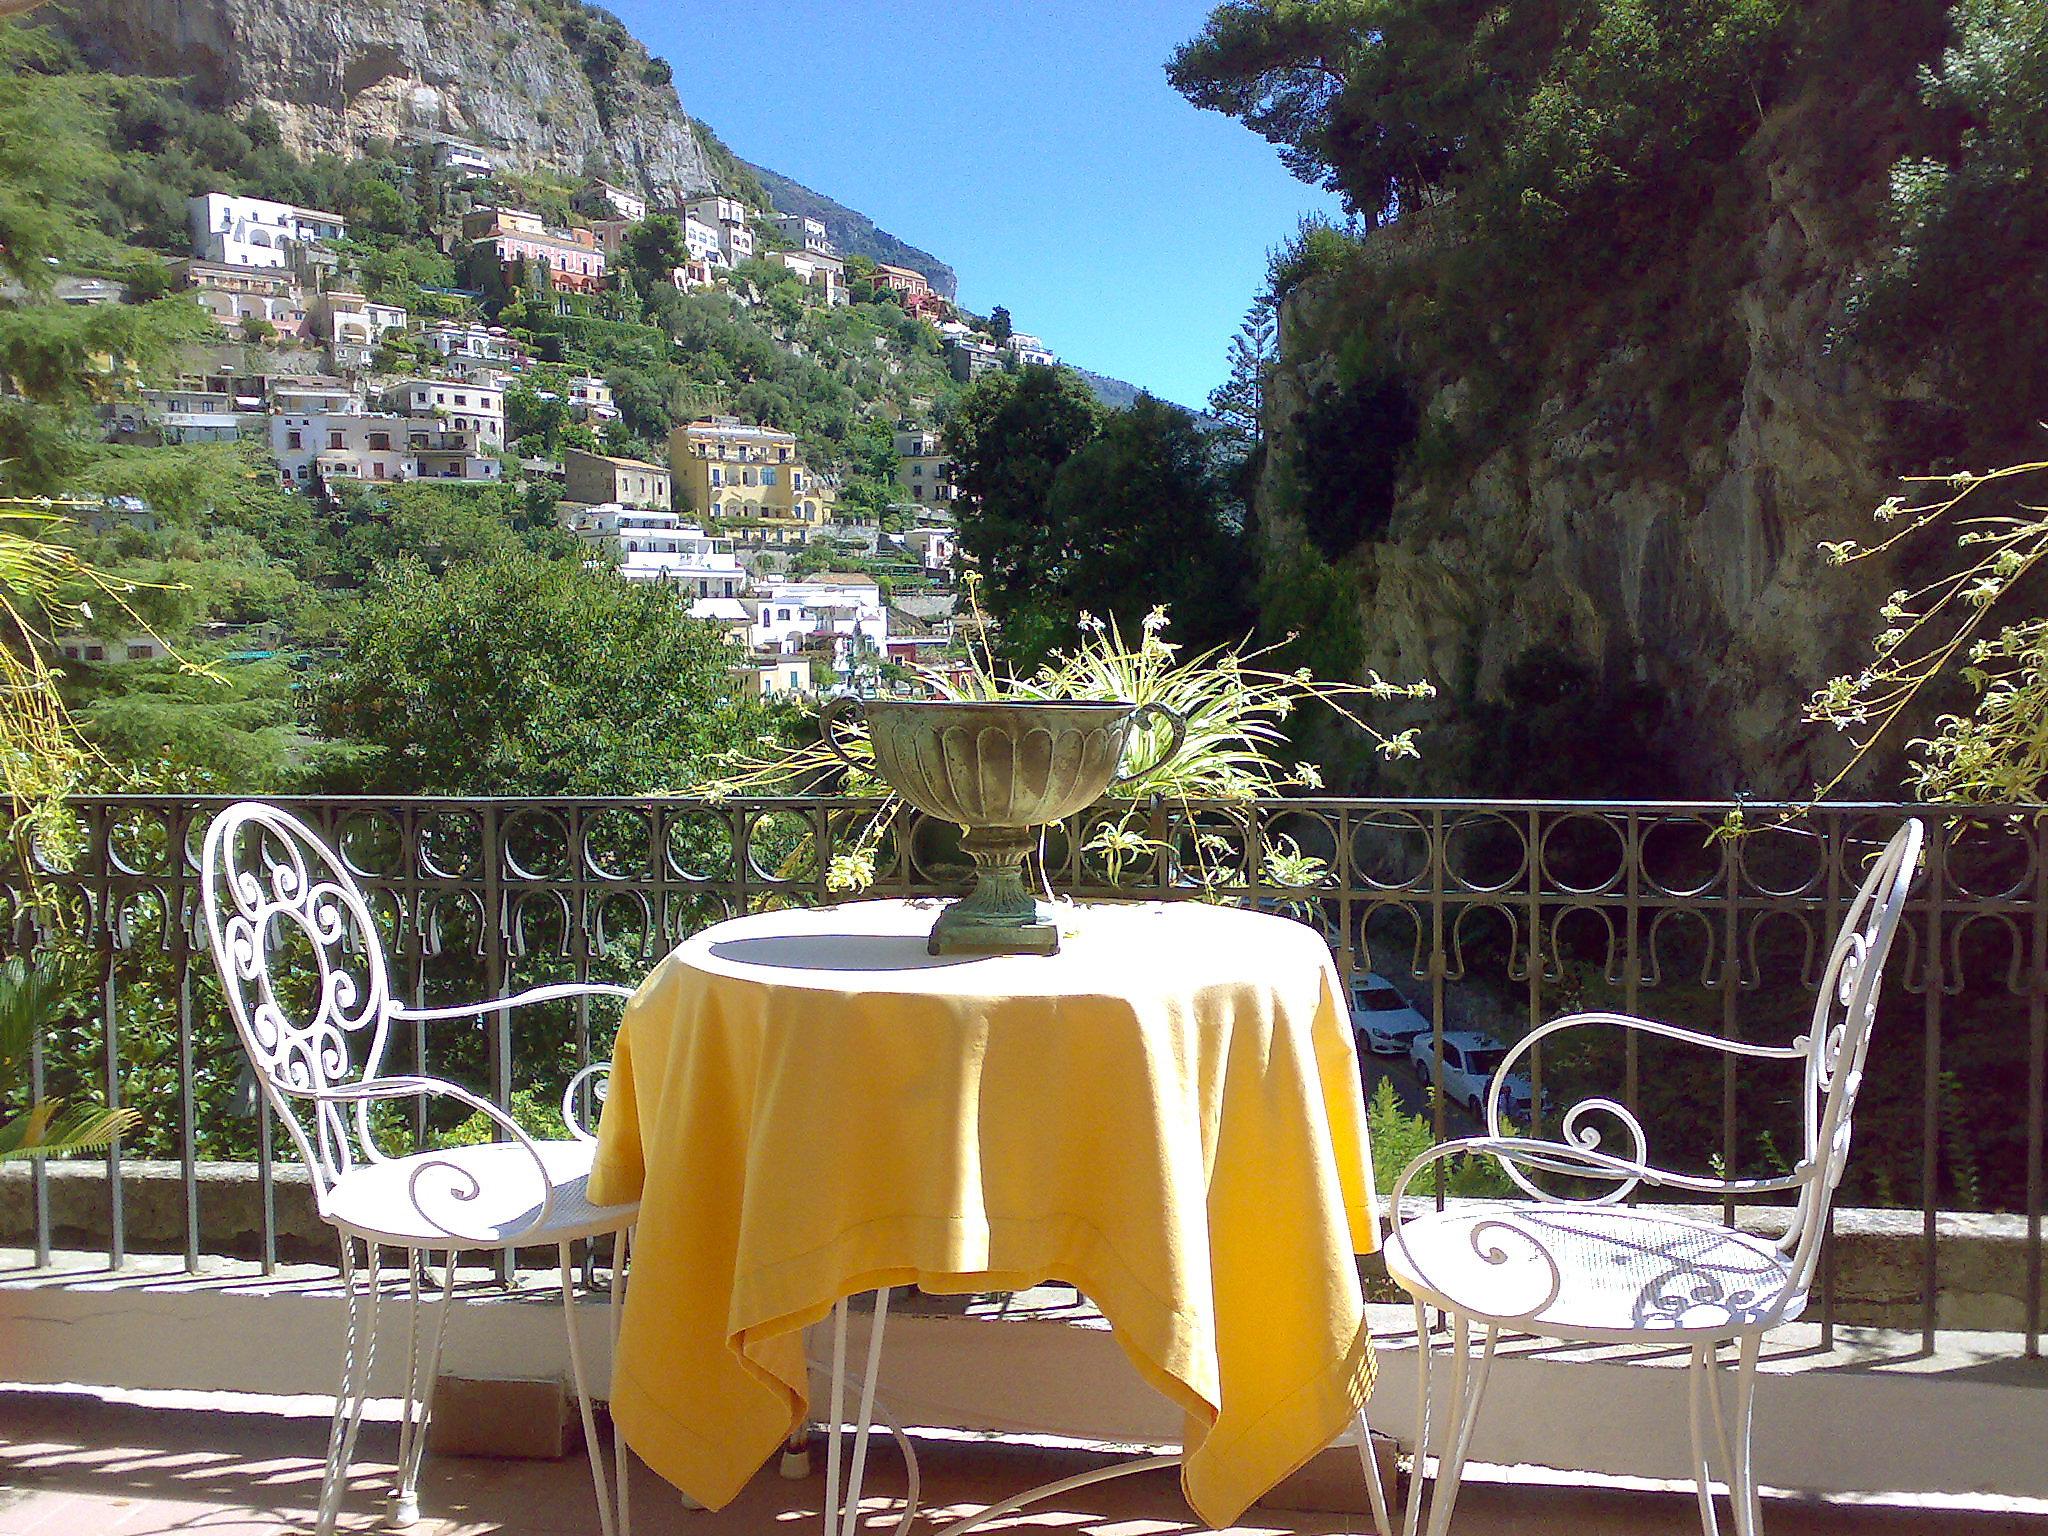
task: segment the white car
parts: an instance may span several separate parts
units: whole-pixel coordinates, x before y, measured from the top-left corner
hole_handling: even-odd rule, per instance
[[[1374,972],[1355,975],[1352,985],[1352,1018],[1355,1032],[1371,1054],[1397,1056],[1406,1052],[1417,1037],[1428,1037],[1431,1027],[1428,1019],[1402,996],[1389,981]]]
[[[1460,1106],[1477,1119],[1483,1119],[1489,1087],[1505,1056],[1505,1048],[1481,1033],[1468,1031],[1447,1031],[1443,1037],[1443,1093],[1448,1102]],[[1502,1090],[1502,1111],[1508,1119],[1527,1124],[1534,1095],[1530,1080],[1518,1071],[1506,1077]],[[1427,1032],[1411,1041],[1408,1048],[1409,1061],[1426,1086],[1434,1082],[1434,1042]]]

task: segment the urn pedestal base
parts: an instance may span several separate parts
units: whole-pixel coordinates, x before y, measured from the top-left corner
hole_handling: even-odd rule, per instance
[[[1015,953],[1053,954],[1059,951],[1059,928],[1053,909],[1037,900],[1025,886],[1023,862],[1039,839],[1035,828],[977,827],[965,832],[960,847],[975,860],[975,884],[968,895],[944,908],[929,934],[928,951],[932,955]]]

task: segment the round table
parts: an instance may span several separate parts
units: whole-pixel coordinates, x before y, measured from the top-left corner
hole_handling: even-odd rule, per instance
[[[1143,1377],[1185,1411],[1182,1482],[1192,1508],[1219,1526],[1353,1425],[1370,1390],[1374,1366],[1356,1264],[1378,1235],[1357,1058],[1337,974],[1320,936],[1290,919],[1191,902],[1073,907],[1058,955],[929,956],[934,903],[877,901],[760,913],[719,924],[684,941],[645,980],[625,1012],[601,1122],[591,1198],[640,1201],[641,1215],[613,1378],[612,1415],[631,1448],[696,1501],[721,1507],[809,1414],[802,1330],[856,1293],[912,1283],[933,1294],[1012,1290],[1058,1279],[1088,1294]]]

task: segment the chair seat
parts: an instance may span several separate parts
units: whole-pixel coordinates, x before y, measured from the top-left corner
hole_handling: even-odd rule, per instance
[[[1653,1335],[1693,1340],[1724,1339],[1797,1316],[1806,1297],[1792,1294],[1792,1268],[1770,1240],[1712,1223],[1615,1206],[1506,1203],[1426,1214],[1399,1225],[1385,1247],[1388,1270],[1405,1289],[1434,1305],[1529,1332],[1570,1339],[1627,1342]]]
[[[515,1142],[447,1148],[358,1166],[338,1179],[331,1191],[325,1213],[327,1221],[362,1238],[412,1248],[493,1248],[555,1244],[622,1229],[634,1222],[638,1203],[608,1206],[591,1203],[587,1190],[595,1143],[573,1140],[536,1142],[553,1194],[546,1222],[532,1225],[541,1203],[540,1176],[531,1156]]]

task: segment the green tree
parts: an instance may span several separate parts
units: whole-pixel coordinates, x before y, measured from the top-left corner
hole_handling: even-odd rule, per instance
[[[997,344],[1005,343],[1013,333],[1013,325],[1010,313],[1005,306],[998,305],[991,310],[987,326],[988,332]]]
[[[670,283],[673,269],[686,263],[689,253],[681,222],[673,214],[657,213],[628,229],[625,241],[626,266],[638,279],[644,289]]]
[[[1037,631],[1060,633],[1064,644],[1079,611],[1114,619],[1126,633],[1139,633],[1147,611],[1164,604],[1173,616],[1176,639],[1194,651],[1242,640],[1253,627],[1246,582],[1250,562],[1240,528],[1225,523],[1226,496],[1205,434],[1188,411],[1142,394],[1128,410],[1110,414],[1100,434],[1066,460],[1055,475],[1047,503],[1041,557],[1050,557],[1020,597],[1038,616]]]
[[[413,563],[395,567],[343,629],[341,660],[313,685],[310,720],[325,737],[363,750],[355,766],[334,778],[334,788],[433,794],[620,794],[684,788],[700,779],[718,755],[760,727],[758,718],[730,698],[730,648],[715,626],[688,618],[687,600],[670,586],[629,584],[576,562],[518,554],[456,566],[438,576]]]
[[[1058,470],[1100,431],[1105,412],[1071,371],[1037,366],[984,376],[963,393],[945,435],[963,497],[957,514],[963,545],[987,578],[986,598],[992,615],[1005,626],[1006,643],[1015,643],[1023,654],[1040,654],[1050,641],[1043,632],[1026,635],[1021,621],[1043,610],[1033,601],[1032,586],[1066,557],[1065,539],[1048,524],[1047,505]]]

